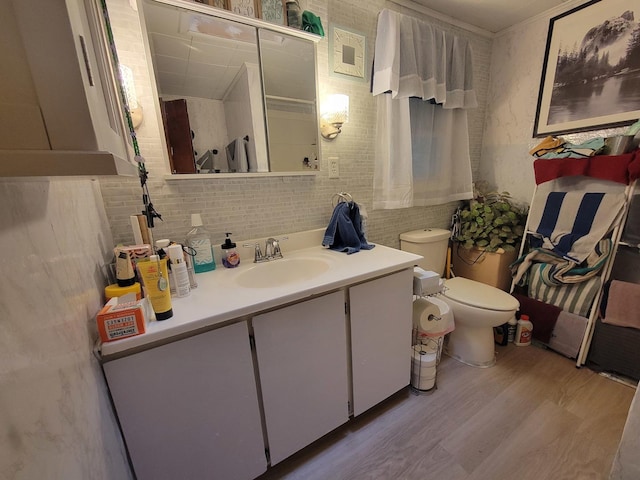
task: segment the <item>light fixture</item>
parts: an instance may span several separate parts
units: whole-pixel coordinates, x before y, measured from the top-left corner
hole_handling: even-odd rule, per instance
[[[128,66],[120,64],[119,67],[121,83],[124,89],[127,100],[127,104],[129,108],[129,111],[134,129],[138,128],[142,122],[143,116],[142,111],[142,107],[138,102],[134,83],[132,70]]]
[[[341,131],[342,125],[348,122],[349,112],[349,96],[342,94],[333,94],[327,97],[324,103],[320,119],[320,127],[321,135],[326,139],[332,140],[336,138]]]

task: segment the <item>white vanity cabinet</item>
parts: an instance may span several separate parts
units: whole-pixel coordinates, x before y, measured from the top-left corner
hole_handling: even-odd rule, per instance
[[[107,361],[103,366],[137,478],[141,480],[208,479],[252,479],[264,472],[267,466],[256,385],[246,321],[237,323],[111,361]]]
[[[0,25],[1,37],[0,61],[4,67],[0,80],[0,177],[44,176],[137,174],[137,168],[130,159],[129,134],[125,124],[117,77],[108,44],[102,9],[99,0],[8,0],[0,3]]]
[[[270,456],[272,466],[349,420],[348,346],[344,291],[337,291],[329,294],[253,317],[252,321]]]
[[[354,286],[349,288],[353,395],[353,414],[357,416],[409,384],[410,380],[412,314],[412,291],[413,273],[410,268],[397,273]]]

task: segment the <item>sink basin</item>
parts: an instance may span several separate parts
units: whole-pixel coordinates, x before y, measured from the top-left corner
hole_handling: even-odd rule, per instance
[[[323,259],[306,258],[284,258],[263,263],[257,264],[250,268],[239,273],[235,280],[238,285],[248,288],[270,288],[299,282],[309,280],[324,273],[330,269],[330,263]]]

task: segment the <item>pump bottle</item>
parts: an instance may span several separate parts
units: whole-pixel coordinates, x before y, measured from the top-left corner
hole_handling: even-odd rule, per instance
[[[240,263],[240,257],[236,249],[236,243],[232,242],[230,237],[231,233],[226,233],[226,238],[224,243],[220,246],[222,253],[222,262],[224,267],[229,268],[233,268],[237,267]]]

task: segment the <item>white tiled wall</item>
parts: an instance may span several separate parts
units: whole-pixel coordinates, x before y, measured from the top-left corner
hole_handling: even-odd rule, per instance
[[[367,240],[395,247],[399,246],[398,236],[402,232],[427,226],[448,228],[456,204],[385,211],[372,211],[373,149],[375,134],[375,101],[369,92],[377,14],[388,3],[381,0],[365,2],[357,0],[308,0],[302,7],[320,16],[327,36],[317,46],[320,101],[329,93],[347,93],[350,97],[350,118],[339,137],[333,141],[321,140],[320,173],[314,177],[294,177],[178,180],[166,181],[162,177],[168,172],[162,158],[157,125],[152,117],[154,101],[151,97],[148,75],[140,64],[141,34],[135,30],[136,14],[129,8],[127,0],[108,0],[116,41],[124,36],[127,52],[120,52],[121,62],[130,64],[136,76],[136,87],[145,111],[144,123],[137,133],[150,175],[149,188],[154,207],[163,215],[163,222],[157,221],[153,233],[155,238],[169,238],[181,242],[189,228],[190,214],[200,212],[212,232],[216,243],[223,242],[225,232],[233,232],[235,239],[253,238],[324,227],[331,218],[333,193],[347,191],[369,212]],[[475,173],[479,166],[489,75],[491,40],[433,20],[436,24],[450,29],[471,40],[474,52],[475,81],[480,107],[469,114],[472,167]],[[133,238],[129,224],[129,215],[139,213],[142,207],[141,190],[136,179],[101,180],[105,205],[115,242],[131,242]],[[366,80],[354,79],[329,73],[329,37],[333,24],[366,36]],[[329,179],[327,172],[328,156],[339,156],[340,179]],[[402,11],[408,14],[421,15],[408,10]]]

